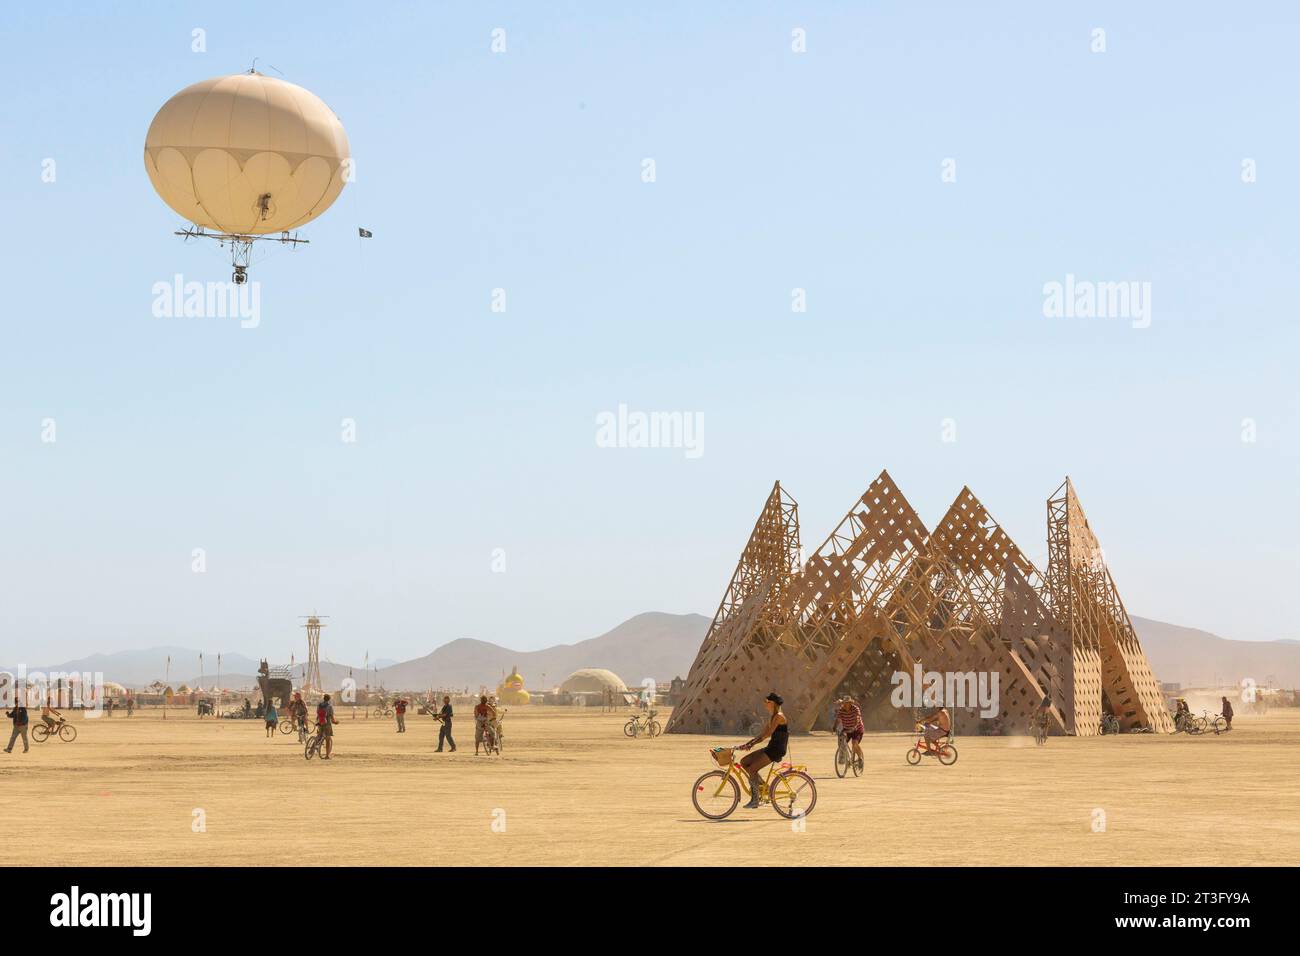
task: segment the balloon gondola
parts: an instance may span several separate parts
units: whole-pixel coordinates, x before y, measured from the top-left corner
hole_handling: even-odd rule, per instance
[[[273,241],[294,246],[308,243],[294,231],[320,216],[337,198],[350,176],[349,144],[341,122],[322,100],[300,86],[253,71],[213,78],[188,86],[169,99],[154,117],[146,137],[143,160],[152,186],[166,204],[192,224],[175,233],[183,237],[212,239],[230,247],[234,283],[246,283],[254,242]]]

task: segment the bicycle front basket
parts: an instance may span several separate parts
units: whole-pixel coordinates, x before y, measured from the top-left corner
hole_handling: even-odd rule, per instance
[[[733,761],[734,751],[730,748],[712,748],[711,754],[715,762],[722,768],[727,769],[731,767]]]

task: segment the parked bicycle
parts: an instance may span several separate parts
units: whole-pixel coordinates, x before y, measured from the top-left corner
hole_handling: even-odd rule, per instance
[[[662,734],[662,727],[656,719],[657,711],[650,710],[646,715],[643,723],[641,715],[635,714],[628,720],[623,729],[626,736],[635,738],[643,733],[648,734],[651,738]]]
[[[1226,719],[1220,714],[1210,717],[1207,711],[1203,711],[1201,716],[1197,720],[1200,733],[1208,732],[1212,732],[1217,735],[1226,731],[1227,727]]]
[[[1099,731],[1101,735],[1112,735],[1121,733],[1121,726],[1118,717],[1112,714],[1104,714],[1101,719],[1099,727]]]
[[[1175,734],[1181,732],[1191,735],[1200,734],[1206,727],[1204,720],[1189,711],[1172,713],[1174,724],[1174,730],[1170,732]]]
[[[735,748],[717,747],[710,750],[711,757],[719,768],[704,774],[696,780],[692,790],[692,803],[700,814],[710,820],[722,820],[732,814],[739,804],[742,791],[747,795],[753,796],[748,774],[734,759]],[[789,819],[808,816],[815,807],[817,798],[816,784],[803,765],[784,762],[768,764],[766,777],[760,784],[759,803],[769,803],[780,816]]]

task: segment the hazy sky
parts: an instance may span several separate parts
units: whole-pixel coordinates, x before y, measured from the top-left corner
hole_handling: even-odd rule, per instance
[[[285,659],[303,651],[299,614],[331,614],[322,652],[335,661],[416,656],[458,636],[527,649],[594,636],[640,610],[712,613],[774,478],[800,502],[804,544],[813,549],[882,467],[932,524],[967,483],[1036,562],[1045,558],[1045,498],[1071,474],[1131,612],[1249,640],[1300,636],[1291,610],[1300,555],[1296,387],[1300,138],[1294,118],[1300,14],[1292,3],[602,3],[313,4],[310,17],[297,4],[10,4],[0,27],[0,253],[7,290],[0,378],[0,661],[38,663],[162,642]],[[320,95],[347,127],[358,175],[294,253],[277,248],[252,271],[261,288],[261,324],[152,316],[154,282],[229,278],[222,252],[173,237],[181,222],[153,192],[142,165],[143,136],[160,105],[191,82],[248,69],[253,61]],[[599,447],[596,416],[620,406],[703,416],[701,456],[682,448]],[[1044,316],[1045,283],[1150,282],[1150,318]],[[505,289],[506,312],[492,312],[493,289]]]

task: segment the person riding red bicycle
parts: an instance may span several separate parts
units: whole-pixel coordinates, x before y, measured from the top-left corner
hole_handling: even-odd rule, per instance
[[[920,725],[924,735],[923,740],[924,746],[927,751],[938,753],[942,748],[940,741],[950,736],[951,730],[951,717],[947,708],[941,705],[936,709],[922,717]]]

